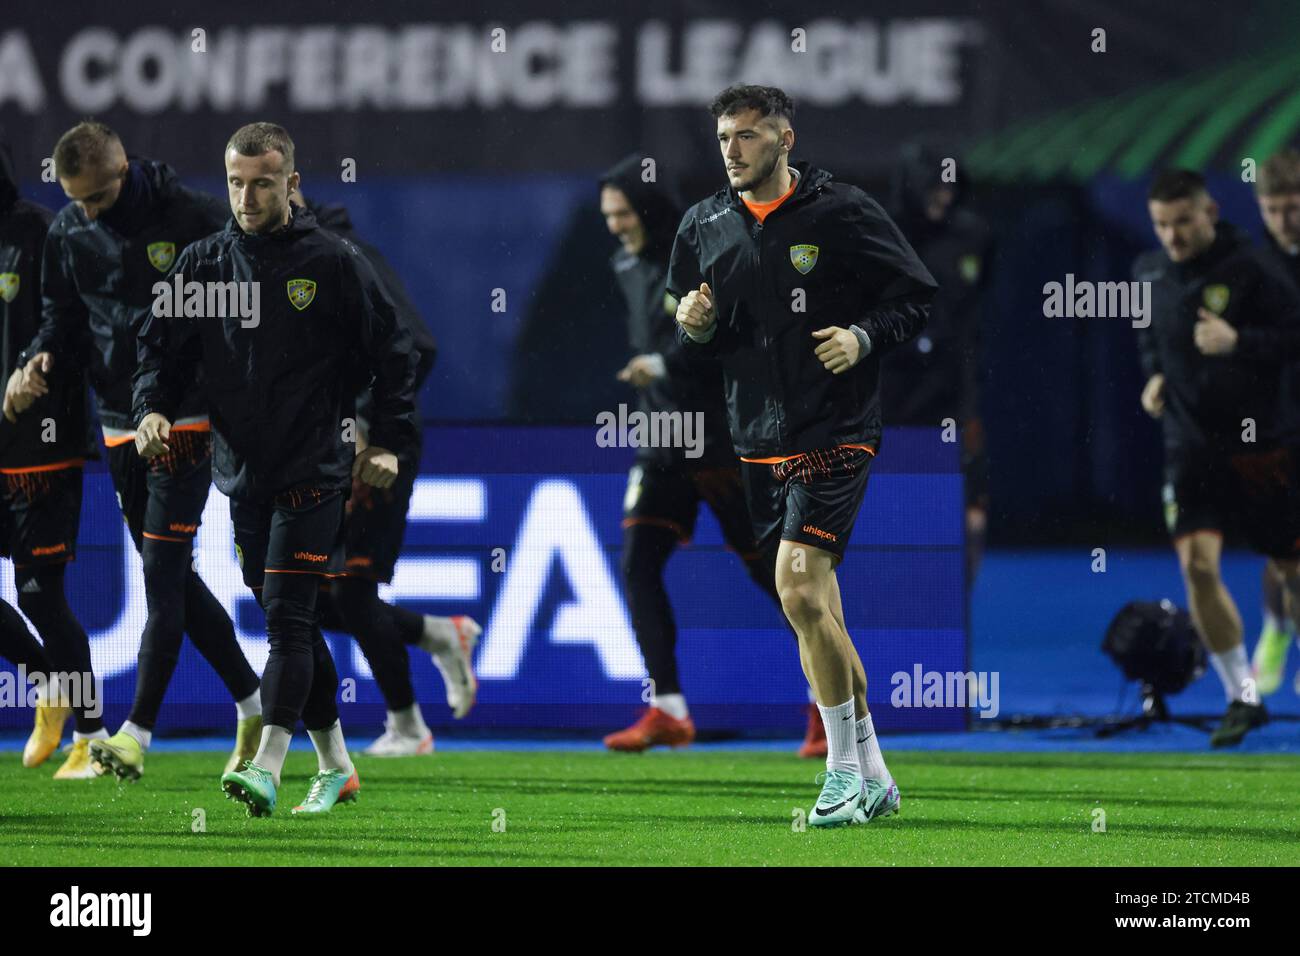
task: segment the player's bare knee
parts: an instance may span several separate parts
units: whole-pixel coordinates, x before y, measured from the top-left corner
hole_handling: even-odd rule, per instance
[[[784,613],[797,626],[814,624],[830,616],[830,610],[823,589],[810,582],[785,583],[779,587],[779,596]]]

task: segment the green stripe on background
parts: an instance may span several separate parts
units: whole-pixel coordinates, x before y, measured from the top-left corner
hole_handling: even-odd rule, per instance
[[[1166,83],[1155,89],[1129,98],[1128,103],[1113,113],[1109,120],[1095,130],[1065,171],[1069,175],[1077,179],[1088,179],[1100,172],[1110,158],[1126,144],[1143,127],[1148,123],[1151,115],[1165,107],[1167,101],[1176,96],[1181,86],[1177,83]]]
[[[1242,158],[1251,157],[1261,162],[1286,146],[1296,128],[1300,125],[1300,90],[1287,97],[1262,119],[1252,137],[1245,145]]]
[[[1288,54],[1285,58],[1243,84],[1212,112],[1205,122],[1193,134],[1175,158],[1175,165],[1196,169],[1203,167],[1217,152],[1233,131],[1268,99],[1286,90],[1300,75],[1300,55]]]
[[[1145,133],[1139,136],[1115,162],[1116,171],[1125,178],[1132,179],[1148,171],[1151,165],[1181,131],[1193,123],[1198,115],[1209,108],[1208,94],[1231,84],[1239,78],[1253,76],[1257,70],[1255,63],[1245,62],[1188,87],[1177,95],[1162,114],[1158,114]]]

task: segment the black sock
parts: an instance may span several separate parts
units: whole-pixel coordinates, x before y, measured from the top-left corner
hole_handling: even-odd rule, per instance
[[[311,692],[315,667],[315,642],[319,633],[315,615],[318,581],[314,575],[296,574],[267,574],[261,597],[265,611],[270,651],[262,682],[263,722],[294,732]]]
[[[43,639],[45,654],[53,671],[74,676],[81,681],[82,694],[75,712],[75,728],[78,733],[91,734],[103,729],[102,712],[103,701],[99,699],[99,688],[93,677],[88,636],[71,611],[64,592],[64,564],[49,566],[14,569],[20,609],[32,622]],[[86,699],[93,693],[95,699]]]

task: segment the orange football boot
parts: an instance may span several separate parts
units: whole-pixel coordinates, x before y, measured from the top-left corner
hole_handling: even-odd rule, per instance
[[[639,752],[654,746],[663,745],[678,747],[689,745],[695,738],[695,728],[689,716],[680,720],[653,706],[648,708],[632,726],[622,731],[604,737],[604,745],[611,750],[631,752]]]

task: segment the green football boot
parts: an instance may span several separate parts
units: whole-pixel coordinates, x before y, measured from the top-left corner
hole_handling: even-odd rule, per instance
[[[1255,648],[1252,661],[1252,667],[1256,682],[1256,689],[1261,697],[1268,696],[1276,692],[1281,685],[1285,671],[1290,641],[1290,637],[1285,628],[1272,621],[1266,621]]]
[[[331,769],[319,773],[312,778],[310,789],[303,803],[293,808],[292,815],[315,815],[328,813],[336,803],[355,801],[358,797],[360,787],[358,775],[354,769],[350,775],[341,770]]]
[[[255,817],[272,815],[275,809],[277,796],[276,786],[271,772],[255,764],[251,760],[246,763],[244,770],[227,772],[221,777],[221,785],[228,798],[246,804],[249,816]]]
[[[817,827],[835,827],[847,825],[852,822],[864,796],[864,780],[858,773],[850,771],[833,770],[818,774],[817,781],[823,783],[823,788],[808,819],[809,825]]]
[[[121,781],[136,781],[142,776],[144,761],[144,751],[139,741],[132,735],[120,730],[109,739],[95,739],[90,741],[89,746],[91,762],[99,767],[101,773],[113,772]]]

